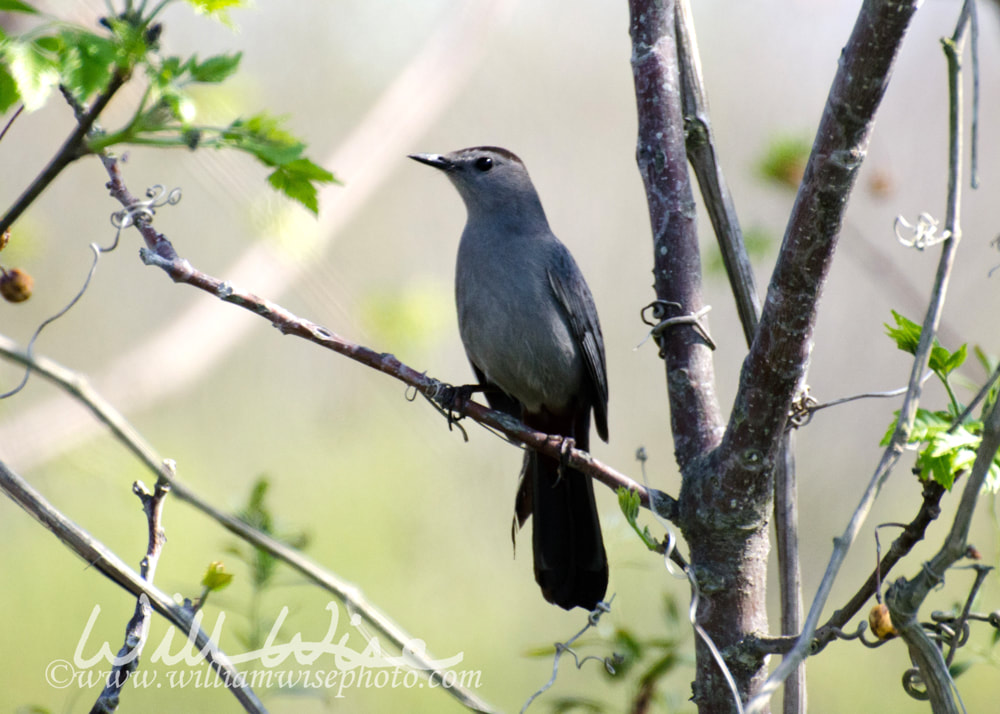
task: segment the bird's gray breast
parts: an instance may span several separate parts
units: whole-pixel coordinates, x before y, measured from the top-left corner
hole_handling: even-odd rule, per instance
[[[585,375],[584,362],[578,345],[571,332],[563,307],[553,294],[547,272],[553,261],[553,248],[558,247],[553,236],[478,236],[471,240],[467,230],[460,244],[456,269],[456,297],[460,335],[469,358],[485,375],[487,379],[523,404],[528,411],[560,411],[568,407],[579,394]]]

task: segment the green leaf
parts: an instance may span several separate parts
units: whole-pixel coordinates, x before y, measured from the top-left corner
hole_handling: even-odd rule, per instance
[[[620,486],[617,491],[619,506],[629,523],[635,523],[639,512],[641,500],[637,492]]]
[[[163,93],[162,100],[170,109],[173,117],[179,121],[185,126],[189,125],[194,119],[197,113],[194,101],[186,94],[171,88]]]
[[[998,364],[1000,361],[996,356],[985,352],[979,345],[974,347],[974,353],[983,370],[988,374],[992,374],[997,368]]]
[[[953,680],[967,671],[976,663],[970,659],[956,662],[949,666],[948,671]]]
[[[176,80],[180,79],[192,62],[190,59],[187,63],[183,63],[179,57],[174,56],[170,56],[163,59],[152,77],[156,84],[160,87],[166,87]]]
[[[63,46],[62,40],[57,36],[42,36],[35,39],[34,42],[37,48],[45,53],[56,54],[60,52]]]
[[[617,493],[620,507],[628,522],[639,537],[648,548],[655,551],[658,547],[647,526],[640,530],[637,522],[637,518],[640,510],[641,500],[637,492],[623,487],[619,487]]]
[[[1000,452],[994,459],[988,471],[984,484],[984,488],[991,493],[997,493],[1000,489]]]
[[[19,12],[33,14],[39,14],[39,11],[27,3],[23,2],[20,0],[0,0],[0,11],[5,12]]]
[[[318,193],[315,183],[329,183],[335,181],[332,173],[323,169],[306,158],[299,158],[279,167],[268,176],[268,181],[273,187],[294,200],[299,202],[314,214],[318,214]]]
[[[912,354],[916,354],[922,330],[921,326],[893,310],[892,314],[897,324],[893,327],[885,323],[887,334],[896,342],[898,349]],[[967,346],[963,344],[957,351],[951,352],[944,348],[935,338],[929,358],[929,367],[942,379],[963,364],[967,355]]]
[[[209,16],[232,28],[233,24],[227,12],[231,9],[245,7],[247,3],[246,0],[186,0],[186,2],[194,8],[195,12]]]
[[[759,172],[766,178],[784,187],[793,189],[797,188],[802,178],[811,148],[811,144],[808,138],[785,136],[772,140],[767,149],[767,154],[761,161],[759,165]]]
[[[112,41],[104,37],[77,30],[62,32],[63,49],[60,53],[60,72],[63,83],[79,101],[85,102],[93,95],[106,87],[110,80],[117,55],[117,48]]]
[[[117,17],[115,18],[106,18],[107,24],[111,31],[112,39],[117,50],[116,62],[120,67],[130,69],[146,57],[150,49],[147,39],[147,28],[144,24]]]
[[[54,62],[38,45],[17,40],[9,40],[3,51],[8,70],[27,111],[34,111],[43,106],[52,90],[59,83],[59,71]]]
[[[5,65],[0,64],[0,114],[4,113],[14,105],[20,101],[20,95],[15,81]]]
[[[233,580],[233,574],[225,571],[224,564],[220,561],[215,561],[209,565],[201,581],[201,585],[209,591],[215,591],[220,590],[228,586]]]
[[[950,429],[953,421],[952,416],[946,412],[934,412],[924,409],[918,409],[914,419],[913,428],[910,435],[909,443],[916,443],[929,440],[935,436]]]
[[[205,83],[217,83],[223,81],[234,73],[237,69],[242,57],[242,52],[231,55],[221,55],[213,56],[201,63],[193,63],[190,69],[190,75],[193,81]]]
[[[914,423],[907,443],[918,443],[926,440],[932,435],[950,428],[951,420],[947,414],[931,412],[925,409],[918,409],[914,419]],[[896,428],[899,416],[898,409],[894,414],[894,418],[880,442],[880,446],[887,446]]]
[[[911,442],[926,442],[926,446],[918,453],[917,464],[920,469],[921,478],[934,480],[947,489],[951,489],[958,474],[971,468],[975,459],[976,450],[981,442],[982,423],[971,420],[949,432],[945,429],[940,431],[936,426],[924,432],[923,438],[911,438]]]
[[[300,157],[306,145],[280,127],[283,119],[264,114],[259,114],[244,120],[240,119],[233,122],[222,134],[224,144],[237,148],[252,154],[265,165],[272,166],[284,165]]]
[[[967,358],[967,344],[962,344],[959,349],[952,353],[944,366],[944,373],[947,374],[962,366]]]
[[[946,376],[955,369],[961,366],[965,361],[967,354],[967,346],[963,344],[958,350],[952,353],[943,347],[935,340],[935,344],[932,348],[929,362],[929,366],[933,371],[941,376]]]
[[[887,323],[883,324],[885,325],[888,336],[894,340],[900,350],[907,352],[915,355],[919,341],[921,332],[921,326],[911,321],[893,310],[892,314],[897,324],[894,328]]]

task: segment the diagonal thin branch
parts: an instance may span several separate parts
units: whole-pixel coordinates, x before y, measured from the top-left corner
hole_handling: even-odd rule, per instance
[[[909,23],[919,4],[918,0],[865,0],[840,60],[786,231],[753,345],[742,369],[740,385],[720,452],[720,463],[725,473],[723,484],[725,498],[759,490],[759,482],[778,453],[790,406],[802,383],[808,363],[820,294],[834,256],[849,196],[866,153],[875,118]],[[765,467],[747,468],[744,461],[752,451]]]
[[[865,582],[844,606],[835,611],[826,623],[817,629],[812,654],[817,653],[830,641],[836,637],[836,633],[850,621],[876,592],[878,583],[883,582],[892,568],[924,538],[928,526],[940,516],[940,502],[946,491],[943,486],[934,481],[928,481],[923,487],[923,499],[917,514],[906,526],[903,531],[892,543],[889,549]]]
[[[747,253],[734,203],[717,156],[698,50],[690,0],[678,0],[676,7],[677,20],[676,27],[687,157],[698,181],[705,206],[714,229],[734,297],[747,345],[751,344],[760,317],[761,305],[751,262]]]

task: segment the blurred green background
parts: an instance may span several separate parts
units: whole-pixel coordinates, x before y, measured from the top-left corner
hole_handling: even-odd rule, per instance
[[[491,143],[515,150],[530,169],[553,227],[579,261],[598,303],[609,357],[611,443],[595,446],[596,457],[638,478],[635,449],[646,447],[650,485],[677,494],[662,366],[645,336],[638,310],[652,299],[649,223],[634,154],[636,128],[626,2],[262,1],[232,14],[237,33],[175,4],[163,15],[165,53],[244,51],[242,72],[219,91],[204,95],[203,115],[220,123],[264,109],[288,115],[291,128],[310,143],[310,156],[345,182],[323,193],[319,221],[272,195],[262,169],[240,155],[132,150],[123,172],[134,194],[156,183],[184,189],[181,204],[157,212],[156,225],[194,265],[436,377],[459,385],[471,379],[455,326],[451,270],[465,212],[448,182],[404,156]],[[534,583],[527,547],[512,556],[509,532],[520,452],[470,423],[468,444],[421,400],[409,402],[401,384],[338,356],[280,334],[258,318],[172,281],[138,261],[136,235],[126,232],[119,250],[103,257],[90,290],[71,312],[44,332],[35,349],[87,375],[178,468],[179,477],[220,509],[238,510],[261,475],[269,477],[268,504],[280,533],[308,535],[308,555],[361,587],[368,598],[442,659],[463,653],[458,669],[481,672],[478,694],[503,710],[516,710],[550,676],[551,660],[528,655],[574,634],[584,618],[545,604]],[[904,251],[891,233],[894,217],[944,216],[948,84],[938,38],[952,33],[961,3],[938,0],[921,8],[901,53],[849,211],[817,325],[809,383],[818,400],[904,386],[910,362],[883,334],[893,308],[919,321],[936,265],[936,251]],[[793,0],[746,3],[704,0],[693,8],[719,151],[744,228],[755,237],[758,280],[764,289],[794,192],[763,172],[765,160],[788,139],[809,142],[859,4],[842,0]],[[7,711],[34,704],[58,712],[88,709],[98,690],[47,685],[44,669],[54,659],[71,659],[94,604],[102,608],[84,654],[106,641],[117,650],[135,601],[81,562],[8,500],[0,500],[2,647],[0,705]],[[145,549],[145,522],[129,484],[153,478],[74,401],[38,377],[14,398],[0,402],[0,456],[64,512],[136,567]],[[89,242],[111,243],[106,176],[96,159],[72,165],[19,222],[3,263],[33,273],[36,293],[26,304],[0,306],[0,331],[25,345],[39,322],[63,306],[81,285],[90,262]],[[155,580],[160,589],[195,598],[207,563],[222,559],[237,578],[205,607],[208,630],[224,612],[223,649],[236,653],[256,611],[264,621],[290,608],[283,635],[319,641],[328,631],[330,597],[283,568],[264,594],[254,594],[249,567],[229,551],[237,539],[177,500],[167,500],[164,519],[168,539]],[[804,584],[807,604],[880,453],[878,444],[898,402],[879,399],[823,411],[798,435]],[[1000,355],[997,284],[986,276],[1000,256],[989,244],[1000,224],[1000,139],[997,134],[1000,21],[993,5],[982,7],[981,191],[965,193],[962,243],[941,336],[948,348],[963,340]],[[619,626],[648,638],[675,638],[690,658],[691,630],[670,620],[665,602],[686,613],[689,589],[646,552],[622,518],[613,493],[598,487],[615,604],[581,652],[604,657]],[[924,712],[898,685],[909,660],[900,642],[870,652],[857,643],[835,643],[808,664],[811,711]],[[58,100],[18,120],[0,147],[0,202],[9,205],[64,140],[73,116]],[[458,711],[459,705],[438,690],[386,689],[259,691],[272,712]],[[904,458],[853,548],[829,603],[831,612],[851,595],[875,563],[874,524],[912,519],[921,495]],[[724,409],[731,403],[745,349],[725,278],[715,267],[710,226],[701,218],[719,397]],[[584,696],[621,712],[634,694],[634,681],[611,683],[596,662],[577,670],[564,660],[558,682],[534,707],[545,712],[559,697]],[[238,711],[238,704],[222,688],[162,687],[127,691],[122,711]],[[978,662],[958,680],[968,711],[990,711],[1000,688],[988,627],[982,625],[958,658]],[[660,688],[660,711],[689,711],[691,662],[682,659]],[[49,10],[91,28],[106,9],[97,0],[51,0]],[[989,564],[998,558],[990,497],[983,499],[973,538]],[[897,574],[912,575],[945,533],[956,499],[948,497],[941,520]],[[927,607],[946,611],[965,594],[972,573],[955,571]],[[338,630],[360,651],[365,645],[342,610]],[[994,609],[1000,590],[991,576],[977,609]],[[110,116],[123,116],[137,89],[116,98]],[[20,379],[21,370],[1,364],[2,390]],[[157,618],[149,641],[158,644],[168,628]],[[930,387],[925,405],[943,406],[943,393]],[[964,371],[977,382],[984,376],[971,361]]]

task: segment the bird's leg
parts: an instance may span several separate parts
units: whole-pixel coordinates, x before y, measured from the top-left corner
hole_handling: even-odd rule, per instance
[[[442,384],[439,392],[434,399],[442,408],[446,416],[449,428],[465,416],[465,409],[472,395],[477,392],[485,391],[485,387],[478,384],[472,384],[456,386],[446,384]]]
[[[575,440],[573,437],[563,436],[560,445],[560,458],[557,483],[561,480],[564,474],[564,469],[569,468],[570,464],[569,463],[570,454],[575,447]]]

